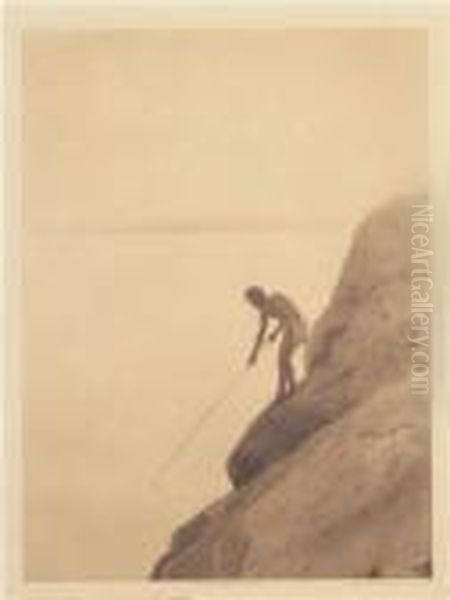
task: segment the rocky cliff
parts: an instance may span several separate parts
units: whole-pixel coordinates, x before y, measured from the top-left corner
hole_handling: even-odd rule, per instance
[[[410,200],[401,199],[381,207],[360,226],[326,311],[314,326],[306,352],[306,376],[290,400],[271,404],[252,424],[229,458],[227,468],[234,490],[175,532],[169,552],[162,557],[152,573],[152,578],[224,578],[425,576],[430,574],[430,478],[429,397],[412,395],[409,388],[410,344],[408,340],[410,308]]]

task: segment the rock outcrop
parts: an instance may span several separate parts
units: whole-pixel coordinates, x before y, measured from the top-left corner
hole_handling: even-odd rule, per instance
[[[327,310],[313,327],[305,358],[306,376],[294,395],[284,402],[271,404],[250,427],[230,457],[227,466],[234,490],[175,532],[170,550],[159,562],[151,575],[155,578],[224,578],[429,576],[431,569],[430,544],[430,484],[429,397],[411,394],[409,380],[411,348],[408,340],[410,315],[410,200],[393,201],[375,212],[360,226]]]

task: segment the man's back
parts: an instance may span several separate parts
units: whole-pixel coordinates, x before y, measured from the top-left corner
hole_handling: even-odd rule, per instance
[[[295,304],[285,295],[279,292],[275,292],[269,296],[267,300],[267,312],[269,316],[277,318],[285,324],[293,324],[298,325],[299,323],[303,323],[303,318]]]

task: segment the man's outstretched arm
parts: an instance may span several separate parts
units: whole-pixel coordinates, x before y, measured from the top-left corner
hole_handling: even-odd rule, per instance
[[[265,336],[268,324],[268,319],[266,314],[262,313],[261,318],[260,328],[257,336],[254,345],[247,362],[248,366],[251,366],[255,364],[257,360],[259,352]]]

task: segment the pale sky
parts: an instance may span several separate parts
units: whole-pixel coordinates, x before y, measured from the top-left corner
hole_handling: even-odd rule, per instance
[[[293,30],[138,31],[75,33],[31,33],[25,38],[24,60],[25,328],[26,565],[28,579],[143,578],[166,546],[174,528],[227,490],[224,460],[251,419],[270,401],[274,374],[274,348],[267,353],[158,485],[151,485],[152,475],[207,405],[219,397],[242,366],[257,326],[256,316],[242,301],[242,290],[252,282],[290,293],[310,321],[324,308],[337,277],[354,228],[370,208],[396,194],[424,192],[426,185],[426,35],[415,30]]]

